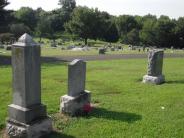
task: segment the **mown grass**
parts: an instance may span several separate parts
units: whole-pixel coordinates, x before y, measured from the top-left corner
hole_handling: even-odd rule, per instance
[[[87,63],[87,74],[86,89],[90,90],[92,94],[92,103],[95,107],[90,115],[86,117],[71,118],[66,116],[61,115],[57,112],[59,111],[60,96],[66,94],[67,90],[67,65],[63,63],[43,64],[42,67],[42,102],[47,105],[47,109],[53,120],[56,132],[48,137],[57,138],[63,137],[70,138],[117,138],[128,137],[137,138],[141,137],[152,138],[184,138],[184,112],[183,108],[184,102],[184,59],[177,58],[173,59],[164,59],[164,73],[166,77],[166,83],[158,86],[141,83],[142,77],[146,72],[147,59],[114,60],[110,61],[91,61]],[[0,66],[0,103],[0,124],[2,130],[5,126],[5,119],[7,116],[7,105],[11,103],[11,70],[10,66]]]

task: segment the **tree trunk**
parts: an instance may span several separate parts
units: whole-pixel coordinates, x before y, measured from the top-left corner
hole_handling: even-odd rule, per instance
[[[41,34],[40,36],[40,38],[39,42],[41,42],[42,38]]]
[[[87,45],[87,38],[85,38],[85,45]]]

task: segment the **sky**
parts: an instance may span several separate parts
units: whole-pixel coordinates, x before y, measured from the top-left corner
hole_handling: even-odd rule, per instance
[[[106,11],[111,14],[114,15],[121,15],[125,14],[134,15],[140,15],[142,16],[150,13],[151,14],[156,15],[159,17],[161,15],[166,15],[172,18],[184,17],[184,0],[76,0],[77,5],[86,6],[87,6],[91,8],[97,8],[102,11]],[[28,6],[33,8],[34,9],[39,8],[37,7],[41,7],[45,10],[48,11],[61,7],[57,4],[59,0],[7,0],[10,2],[10,6],[9,4],[6,9],[12,9],[16,10],[23,6]]]

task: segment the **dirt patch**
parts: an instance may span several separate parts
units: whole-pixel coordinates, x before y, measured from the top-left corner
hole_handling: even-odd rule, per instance
[[[71,122],[71,118],[69,116],[59,113],[57,113],[52,115],[51,114],[54,126],[54,131],[58,132],[62,132],[64,128],[66,128],[67,125],[68,127],[70,120]]]
[[[6,130],[4,129],[0,131],[0,137],[3,138],[9,138],[7,134],[6,135]]]

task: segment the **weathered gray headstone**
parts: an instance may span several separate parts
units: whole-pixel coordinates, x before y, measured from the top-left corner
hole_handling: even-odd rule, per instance
[[[164,53],[163,50],[153,50],[149,52],[148,57],[148,75],[153,76],[157,76],[162,75],[163,58]]]
[[[146,83],[160,84],[164,82],[165,80],[164,75],[162,75],[163,60],[164,52],[163,50],[154,49],[154,50],[149,51],[148,58],[148,69],[147,76],[146,74],[143,78],[143,82]]]
[[[99,50],[99,54],[105,54],[106,53],[106,49],[104,48],[100,48]]]
[[[69,64],[68,69],[68,95],[71,96],[77,96],[82,92],[84,92],[85,88],[86,71],[86,62],[85,62],[81,60],[74,60]]]
[[[86,62],[82,61],[84,60],[75,59],[69,64],[68,69],[68,95],[65,95],[61,97],[61,99],[60,112],[65,113],[72,115],[75,115],[79,113],[83,112],[83,108],[86,104],[90,104],[90,92],[86,90],[85,89],[86,71]]]
[[[111,51],[115,51],[115,48],[113,47],[111,47]]]
[[[51,42],[51,47],[57,47],[56,42],[54,41]]]
[[[0,42],[0,48],[4,48],[3,44]]]
[[[9,118],[7,122],[7,132],[10,137],[21,137],[32,138],[32,137],[36,138],[48,133],[52,130],[52,124],[51,120],[47,115],[46,110],[46,106],[41,103],[41,94],[40,61],[40,46],[33,41],[32,37],[27,34],[23,34],[19,39],[18,42],[12,45],[12,59],[13,81],[13,103],[9,107],[8,116]]]
[[[7,50],[11,50],[12,46],[10,45],[4,45],[4,49]]]

